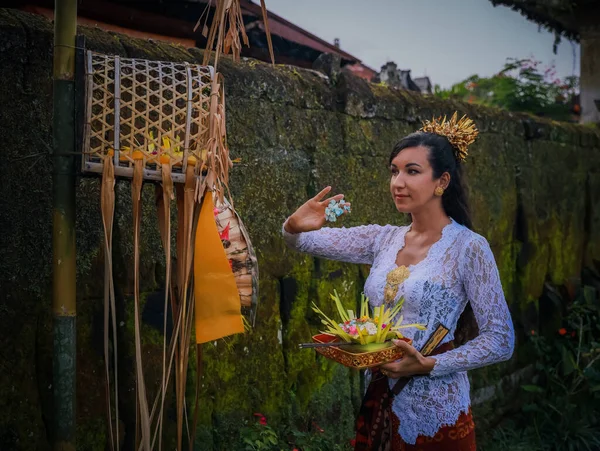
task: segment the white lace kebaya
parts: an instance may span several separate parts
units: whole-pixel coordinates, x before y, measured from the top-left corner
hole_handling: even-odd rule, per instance
[[[443,342],[453,340],[458,320],[467,303],[471,303],[480,332],[476,338],[457,348],[435,356],[435,367],[429,375],[415,376],[394,400],[392,409],[399,419],[399,434],[406,443],[414,444],[418,435],[433,437],[442,426],[455,424],[460,414],[468,412],[470,405],[469,383],[466,371],[507,360],[511,357],[514,347],[514,329],[502,288],[497,267],[489,245],[485,238],[452,220],[443,230],[441,238],[431,246],[426,257],[417,264],[409,266],[410,276],[399,288],[394,302],[404,295],[405,301],[402,311],[405,323],[425,323],[428,330],[404,329],[403,334],[412,339],[415,347],[419,350],[440,322],[451,330]],[[404,246],[405,235],[411,226],[391,226],[367,225],[348,228],[323,228],[317,231],[294,234],[283,231],[285,241],[291,248],[319,257],[346,262],[372,265],[363,290],[373,306],[382,305],[387,274],[396,267],[397,254]],[[390,378],[390,388],[396,381]]]

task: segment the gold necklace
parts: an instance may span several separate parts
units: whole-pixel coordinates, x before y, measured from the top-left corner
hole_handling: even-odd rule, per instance
[[[384,302],[387,304],[391,304],[394,300],[397,294],[399,287],[410,275],[410,271],[405,265],[401,265],[392,270],[387,274],[386,279],[386,284],[384,288]]]

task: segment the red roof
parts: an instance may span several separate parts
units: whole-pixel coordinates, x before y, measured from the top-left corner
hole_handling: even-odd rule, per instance
[[[155,12],[147,6],[159,2],[168,9],[169,0],[151,0],[147,2],[137,2],[129,0],[112,0],[117,2],[105,0],[80,0],[78,15],[107,24],[144,32],[151,32],[157,35],[189,39],[196,39],[199,34],[192,31],[193,23],[184,20]],[[335,45],[324,40],[271,12],[268,12],[269,24],[269,30],[273,34],[296,44],[304,46],[319,52],[341,55],[343,65],[348,66],[353,65],[351,69],[356,75],[369,79],[374,75],[375,71],[362,64],[358,58],[342,50]],[[260,4],[254,3],[250,0],[240,0],[243,14],[255,17],[262,23],[262,10]],[[40,6],[48,8],[53,8],[54,0],[12,0],[19,6]],[[310,61],[295,61],[282,55],[279,62],[285,63],[289,59],[291,64],[310,65]],[[187,0],[188,2],[206,4],[209,0]],[[120,30],[126,34],[128,30]],[[253,53],[251,48],[249,54]]]
[[[361,63],[359,59],[328,42],[297,26],[277,15],[271,12],[267,11],[269,22],[269,29],[271,33],[291,41],[314,49],[326,53],[333,53],[341,55],[342,58],[352,63]],[[262,11],[261,6],[253,3],[249,0],[240,0],[243,14],[250,14],[262,18]]]
[[[366,66],[361,63],[357,63],[355,64],[350,64],[344,67],[351,71],[355,75],[359,77],[367,80],[372,82],[373,77],[378,73],[367,66]]]

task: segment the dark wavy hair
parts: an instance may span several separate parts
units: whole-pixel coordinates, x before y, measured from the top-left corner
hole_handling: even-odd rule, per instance
[[[428,160],[432,168],[434,179],[439,179],[446,171],[450,176],[450,181],[442,197],[442,205],[446,214],[458,223],[472,230],[472,223],[466,191],[463,182],[464,178],[462,164],[457,161],[454,149],[446,137],[433,133],[415,132],[400,140],[394,147],[389,159],[389,164],[403,149],[422,146],[429,150]],[[478,335],[478,327],[470,303],[468,303],[459,319],[455,335],[455,344],[461,345]]]

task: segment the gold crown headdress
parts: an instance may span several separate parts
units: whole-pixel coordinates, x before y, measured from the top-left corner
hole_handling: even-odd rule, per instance
[[[459,121],[457,118],[457,113],[456,111],[448,122],[446,116],[435,119],[425,121],[420,131],[441,135],[446,137],[455,150],[456,159],[460,162],[464,162],[468,154],[468,146],[474,142],[479,132],[472,120],[468,118],[464,115]]]

